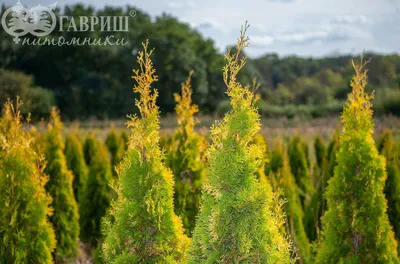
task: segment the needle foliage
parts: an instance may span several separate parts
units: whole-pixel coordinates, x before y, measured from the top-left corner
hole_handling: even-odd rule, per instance
[[[374,125],[372,119],[373,114],[371,100],[372,96],[365,92],[367,73],[364,69],[365,63],[358,65],[353,64],[356,73],[351,82],[352,91],[349,95],[342,114],[343,129],[340,138],[340,146],[337,155],[337,165],[334,171],[334,175],[330,180],[327,189],[327,197],[328,209],[322,218],[323,230],[323,240],[315,263],[355,263],[369,263],[382,264],[399,263],[397,252],[397,244],[387,214],[387,203],[384,193],[384,189],[386,178],[385,161],[384,157],[379,155],[373,139]]]
[[[264,160],[262,151],[259,146],[250,143],[260,128],[260,118],[254,103],[254,93],[247,87],[243,87],[237,80],[237,75],[246,63],[246,57],[239,58],[240,53],[248,44],[249,39],[244,35],[248,27],[246,23],[237,44],[237,53],[232,55],[229,50],[226,56],[227,63],[223,70],[223,75],[231,105],[231,109],[225,116],[223,120],[212,126],[211,133],[212,144],[207,150],[208,164],[208,177],[204,185],[202,196],[202,203],[189,252],[189,263],[288,263],[292,261],[290,252],[291,246],[285,237],[280,233],[279,229],[284,223],[284,217],[273,212],[272,206],[274,202],[274,195],[271,188],[260,183],[256,175],[256,171]]]
[[[55,260],[62,261],[75,257],[77,254],[77,245],[79,234],[79,219],[78,208],[73,191],[73,174],[67,167],[66,157],[64,155],[64,143],[62,139],[61,132],[63,128],[57,108],[53,108],[51,112],[50,121],[48,125],[48,131],[44,137],[43,141],[44,147],[44,151],[47,164],[44,172],[49,176],[49,180],[46,185],[47,190],[53,199],[51,204],[54,211],[50,218],[50,220],[54,227],[57,242],[55,254]]]
[[[9,101],[5,103],[0,121],[0,190],[0,239],[0,258],[2,263],[42,263],[46,264],[53,263],[52,256],[56,242],[53,228],[48,218],[52,213],[50,206],[52,199],[44,189],[49,177],[44,174],[44,157],[38,153],[33,146],[34,142],[33,130],[23,128],[23,120],[20,114],[19,107],[20,103],[17,98],[16,107]]]
[[[188,237],[184,234],[181,219],[174,214],[173,195],[174,182],[172,173],[163,163],[164,155],[159,145],[160,135],[159,112],[156,102],[158,91],[150,86],[157,80],[151,59],[152,50],[148,51],[148,41],[142,45],[144,50],[139,52],[138,58],[139,70],[134,70],[134,78],[137,84],[134,88],[134,92],[138,93],[141,97],[135,102],[140,112],[140,116],[132,115],[127,123],[131,131],[128,149],[118,169],[118,181],[114,188],[118,197],[112,204],[109,218],[104,219],[103,232],[105,236],[103,246],[103,258],[106,263],[180,263],[184,261],[189,241]]]
[[[205,156],[206,140],[194,131],[195,125],[198,121],[194,116],[198,111],[198,106],[192,103],[191,94],[192,96],[191,79],[193,72],[190,72],[188,79],[181,85],[181,94],[174,94],[176,105],[175,109],[177,115],[178,127],[170,142],[167,157],[167,165],[173,172],[175,176],[175,181],[174,204],[176,214],[181,217],[187,236],[191,234],[195,225],[195,218],[198,213],[201,200],[201,190],[205,177]]]

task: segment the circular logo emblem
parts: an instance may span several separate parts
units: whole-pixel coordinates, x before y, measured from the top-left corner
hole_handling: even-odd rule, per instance
[[[40,37],[49,35],[54,29],[56,25],[56,17],[54,13],[57,2],[49,6],[43,6],[39,5],[29,9],[25,8],[18,0],[17,4],[11,7],[4,12],[1,20],[2,26],[6,33],[14,37],[13,39],[16,44],[20,41],[20,37],[25,35],[28,33]]]

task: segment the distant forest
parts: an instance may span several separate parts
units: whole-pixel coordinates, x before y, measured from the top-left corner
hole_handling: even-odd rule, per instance
[[[63,8],[63,15],[75,17],[101,15],[113,16],[122,15],[129,16],[129,11],[133,9],[138,10],[135,18],[129,20],[129,32],[116,32],[115,37],[122,37],[130,43],[125,46],[30,46],[14,44],[12,37],[3,30],[0,31],[0,105],[8,98],[14,98],[19,94],[25,103],[24,112],[31,112],[34,118],[47,116],[51,105],[58,105],[64,118],[73,120],[78,118],[123,118],[134,111],[132,69],[136,68],[136,52],[144,40],[149,39],[151,47],[155,48],[152,58],[159,80],[156,84],[160,95],[157,103],[162,114],[173,112],[175,104],[173,93],[180,91],[180,86],[193,68],[193,102],[199,105],[202,115],[225,112],[229,106],[222,77],[223,55],[218,52],[213,41],[205,38],[197,31],[176,18],[165,14],[153,19],[147,14],[132,6],[120,7],[106,7],[100,10],[79,4]],[[339,113],[350,90],[349,84],[353,71],[351,64],[352,56],[338,56],[322,58],[280,57],[276,54],[267,54],[258,58],[250,59],[239,77],[241,82],[251,84],[255,76],[260,84],[258,91],[261,97],[259,104],[260,113],[267,117],[292,116],[299,115],[314,117],[325,116]],[[391,114],[400,116],[400,58],[398,54],[384,56],[368,52],[363,56],[371,61],[368,66],[368,88],[370,92],[375,91],[374,108],[377,115]],[[71,32],[54,30],[50,37],[85,37],[96,38],[111,34],[107,32]],[[3,5],[1,11],[2,15],[7,8]]]

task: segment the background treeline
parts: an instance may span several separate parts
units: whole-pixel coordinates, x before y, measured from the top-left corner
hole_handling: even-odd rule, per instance
[[[23,112],[31,112],[34,118],[44,116],[49,112],[51,105],[57,104],[64,119],[111,118],[124,118],[126,114],[134,111],[130,69],[135,62],[137,50],[144,39],[149,39],[155,49],[153,56],[154,66],[158,69],[159,75],[160,98],[158,104],[163,114],[173,112],[174,104],[173,93],[177,92],[181,83],[185,80],[191,69],[196,70],[192,77],[193,101],[201,110],[202,114],[224,113],[229,106],[220,71],[224,62],[223,57],[212,40],[204,38],[199,32],[175,18],[165,14],[153,19],[146,13],[133,6],[119,7],[107,7],[98,10],[79,4],[63,8],[62,15],[75,17],[97,15],[128,15],[131,9],[137,10],[137,15],[129,20],[129,32],[62,32],[54,31],[50,37],[64,36],[67,40],[73,37],[86,38],[104,37],[113,34],[130,42],[125,46],[27,46],[15,45],[10,36],[2,30],[0,34],[0,104],[3,105],[6,99],[20,95],[24,101]],[[296,56],[280,57],[275,54],[267,54],[261,57],[250,59],[239,75],[239,80],[245,84],[249,84],[255,75],[261,85],[259,92],[262,98],[259,102],[260,113],[264,116],[285,116],[292,117],[296,115],[315,117],[339,113],[346,97],[352,73],[351,56],[335,56],[324,58],[301,58]],[[375,90],[374,106],[377,115],[387,114],[400,115],[400,57],[396,55],[383,56],[367,52],[364,57],[372,59],[369,65],[369,83],[368,90]],[[3,5],[1,11],[2,15],[7,7]],[[64,23],[64,27],[68,27],[68,23]]]

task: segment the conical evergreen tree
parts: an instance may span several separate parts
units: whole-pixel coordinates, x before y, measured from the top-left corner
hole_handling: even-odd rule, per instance
[[[53,212],[49,206],[51,202],[51,198],[45,191],[45,185],[48,181],[48,177],[44,175],[44,160],[33,147],[33,141],[32,130],[23,129],[22,118],[20,114],[19,107],[20,104],[17,98],[17,105],[15,108],[11,102],[7,102],[4,107],[0,121],[0,239],[0,259],[2,263],[53,263],[51,254],[55,247],[55,234],[48,217]]]
[[[80,205],[79,209],[80,213],[80,219],[81,233],[80,237],[82,241],[88,243],[93,246],[97,245],[98,241],[101,237],[101,218],[105,216],[109,207],[111,198],[111,190],[110,186],[111,174],[110,161],[106,147],[90,132],[87,137],[84,144],[84,150],[89,169],[88,179],[80,198]]]
[[[333,135],[328,145],[326,157],[327,159],[327,164],[325,168],[325,172],[324,175],[325,179],[325,183],[327,183],[329,179],[333,176],[334,172],[334,168],[335,168],[337,164],[337,160],[336,158],[339,147],[339,139],[340,135],[338,130],[336,130]]]
[[[260,182],[260,183],[264,184],[268,184],[272,186],[273,183],[267,178],[266,173],[266,167],[269,162],[268,151],[269,153],[267,142],[265,138],[262,134],[258,133],[259,134],[256,134],[251,142],[251,144],[257,145],[260,149],[262,151],[263,157],[257,170],[256,171],[256,175]]]
[[[49,176],[49,180],[46,185],[47,190],[53,199],[51,204],[54,210],[53,215],[49,218],[54,227],[57,242],[55,256],[55,261],[64,261],[77,255],[77,243],[79,235],[79,217],[77,204],[73,192],[73,175],[67,168],[66,159],[64,155],[64,143],[61,135],[62,125],[58,111],[54,107],[51,112],[51,118],[48,127],[48,131],[43,140],[45,157],[47,164],[44,172]]]
[[[275,214],[272,188],[261,184],[256,177],[256,171],[262,161],[263,153],[259,147],[249,143],[260,129],[260,118],[254,103],[254,94],[246,87],[237,82],[237,74],[244,65],[246,61],[245,57],[239,59],[240,51],[247,46],[248,38],[244,35],[247,28],[247,23],[238,41],[236,55],[229,52],[225,57],[228,62],[224,69],[224,80],[228,88],[227,93],[230,99],[232,109],[225,116],[223,120],[212,127],[210,132],[213,143],[208,149],[208,177],[203,189],[201,210],[197,219],[192,242],[189,253],[189,263],[287,263],[291,262],[290,252],[291,248],[289,243],[279,230],[284,221],[284,216]]]
[[[129,138],[126,132],[124,131],[122,131],[121,135],[121,139],[124,145],[124,149],[126,152],[127,148],[128,150]]]
[[[400,263],[397,254],[397,244],[386,212],[387,203],[383,192],[386,178],[385,161],[383,157],[379,155],[374,143],[373,136],[372,105],[370,101],[372,97],[365,92],[367,72],[363,69],[364,63],[359,66],[354,64],[355,74],[351,83],[352,92],[349,96],[342,115],[343,129],[340,139],[340,148],[337,155],[338,164],[335,169],[334,176],[330,179],[327,191],[328,210],[323,217],[323,240],[315,263],[368,263],[381,264]]]
[[[313,167],[313,178],[314,192],[311,199],[310,205],[306,209],[308,223],[308,227],[307,231],[309,240],[313,241],[318,238],[320,231],[320,218],[322,215],[325,201],[324,196],[324,191],[326,184],[325,176],[324,173],[326,172],[325,167],[327,166],[326,155],[326,150],[321,138],[317,136],[314,141],[314,146],[316,161]]]
[[[277,179],[278,183],[278,187],[282,189],[286,201],[284,208],[287,218],[286,231],[290,236],[294,246],[297,250],[300,258],[298,262],[301,263],[310,263],[311,256],[310,252],[311,248],[309,240],[306,234],[304,225],[303,223],[304,213],[302,208],[298,191],[298,187],[292,174],[290,168],[287,155],[282,146],[282,142],[279,142],[272,152],[271,161],[274,160],[274,164],[271,168],[271,173],[270,177]]]
[[[111,163],[112,171],[114,176],[117,176],[116,169],[115,171],[115,166],[120,162],[124,154],[125,150],[125,143],[122,138],[118,136],[114,126],[112,126],[106,138],[105,143],[111,156]]]
[[[83,190],[87,180],[88,170],[84,157],[82,144],[76,132],[68,135],[65,142],[65,148],[64,152],[66,157],[67,165],[68,169],[71,170],[74,176],[73,185],[74,193],[75,197],[79,205],[80,194]]]
[[[325,146],[320,136],[317,136],[314,141],[314,145],[316,160],[318,167],[322,169],[324,165],[324,163],[326,156],[326,151]]]
[[[380,146],[381,146],[380,152],[386,158],[387,172],[387,178],[385,186],[385,195],[388,202],[388,212],[389,220],[393,227],[397,241],[400,241],[400,168],[399,164],[400,160],[399,149],[400,151],[400,146],[394,143],[393,140],[391,131],[386,131],[383,136]],[[400,253],[400,246],[398,249]]]
[[[191,76],[193,72],[191,72],[186,82],[182,83],[181,90],[181,94],[174,94],[175,100],[177,104],[175,108],[177,116],[178,127],[171,140],[170,146],[168,150],[167,161],[167,166],[172,169],[175,176],[175,188],[174,197],[175,213],[181,217],[186,233],[189,237],[195,227],[195,218],[198,213],[201,200],[201,190],[205,177],[205,155],[206,143],[204,139],[193,130],[198,120],[193,116],[199,111],[197,105],[192,104],[191,93],[192,95],[191,82]]]
[[[133,91],[140,94],[140,99],[136,101],[136,105],[139,109],[141,117],[133,115],[128,122],[131,132],[135,136],[130,138],[129,147],[119,167],[118,173],[119,177],[117,184],[114,188],[119,198],[113,201],[110,213],[111,217],[104,219],[103,231],[105,238],[103,245],[103,255],[105,263],[179,263],[184,262],[186,248],[188,247],[189,239],[184,234],[181,220],[175,215],[173,205],[173,190],[174,182],[172,172],[163,165],[163,154],[159,145],[159,110],[156,104],[158,92],[150,86],[158,80],[150,58],[152,51],[147,50],[148,42],[143,44],[144,50],[139,52],[138,59],[140,70],[135,70],[133,77],[137,83]]]
[[[292,173],[295,177],[296,183],[299,187],[301,203],[303,208],[309,205],[312,196],[314,192],[312,181],[309,171],[308,164],[308,157],[307,159],[308,148],[305,147],[306,145],[299,136],[295,136],[290,140],[288,148],[289,162]]]

